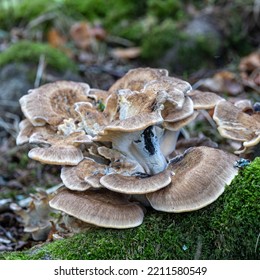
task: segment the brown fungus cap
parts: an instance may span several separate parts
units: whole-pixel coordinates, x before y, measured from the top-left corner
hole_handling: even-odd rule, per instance
[[[188,95],[192,100],[193,102],[193,108],[197,110],[199,110],[206,109],[206,110],[214,108],[219,101],[223,100],[223,98],[214,93],[210,92],[204,92],[197,90],[196,90],[189,92]]]
[[[81,220],[87,223],[93,224],[100,227],[111,228],[130,228],[139,226],[143,222],[144,212],[142,208],[139,204],[131,202],[123,195],[112,192],[106,189],[93,190],[89,190],[82,192],[72,191],[65,189],[60,190],[50,202],[50,206],[55,209],[60,210]]]
[[[82,101],[89,101],[88,94],[90,89],[88,84],[80,83],[69,81],[59,81],[52,83],[46,84],[36,89],[30,90],[28,94],[23,96],[20,100],[21,108],[24,114],[29,121],[35,126],[41,126],[47,123],[51,125],[59,125],[64,119],[73,118],[77,116],[74,110],[74,103]]]
[[[153,91],[148,91],[140,92],[128,90],[120,90],[118,100],[118,116],[111,123],[106,126],[105,131],[114,131],[131,132],[145,129],[149,126],[161,123],[163,120],[160,113],[161,108],[155,106],[156,102],[156,95]]]
[[[162,188],[168,185],[171,181],[171,177],[169,171],[164,171],[155,175],[143,178],[139,176],[124,176],[120,174],[111,174],[103,176],[100,180],[101,184],[112,191],[128,194],[143,194],[153,192]]]
[[[170,102],[172,106],[180,108],[183,106],[185,99],[185,94],[189,92],[192,88],[190,84],[187,82],[180,79],[174,77],[162,76],[157,80],[153,80],[149,82],[145,85],[144,90],[151,90],[155,93],[158,94],[158,100],[163,99],[166,101]]]
[[[187,125],[191,122],[197,117],[199,113],[198,112],[194,112],[193,114],[188,117],[175,122],[168,122],[166,121],[163,123],[163,127],[169,130],[173,131],[177,131],[181,129],[183,127]]]
[[[237,170],[234,166],[235,162],[238,158],[232,154],[216,149],[202,146],[202,147],[191,148],[184,153],[185,154],[169,163],[168,170],[173,173],[171,184],[164,188],[153,193],[147,194],[147,197],[153,208],[160,211],[175,213],[193,211],[206,206],[216,200],[224,191],[226,184],[229,184],[237,173]]]
[[[47,134],[51,136],[55,135],[57,131],[55,128],[48,125],[43,126],[39,127],[36,127],[31,124],[28,119],[23,119],[19,124],[19,132],[16,139],[16,143],[17,145],[21,145],[31,142],[34,137],[34,135],[38,135],[44,133],[42,134]],[[45,142],[44,140],[44,142],[43,145]]]
[[[260,141],[260,114],[256,113],[251,115],[244,113],[243,110],[235,106],[231,102],[225,101],[220,101],[217,105],[215,109],[213,118],[216,122],[218,126],[218,131],[223,137],[243,142],[243,147],[249,147],[257,145]]]
[[[95,161],[89,158],[84,158],[77,166],[69,167],[67,166],[62,168],[61,173],[61,178],[65,186],[71,190],[82,191],[84,191],[93,187],[98,188],[102,187],[102,186],[99,182],[100,178],[105,174],[106,166],[95,162]]]
[[[104,135],[115,132],[131,132],[140,131],[145,129],[150,126],[161,124],[163,122],[163,118],[161,116],[160,112],[156,111],[157,112],[145,113],[140,113],[137,115],[133,116],[133,117],[122,120],[115,120],[105,127],[104,131],[100,131],[100,135]]]
[[[81,120],[81,124],[82,128],[86,131],[86,133],[93,136],[97,134],[106,124],[107,126],[107,120],[104,114],[94,108],[93,107],[89,102],[79,102],[75,103],[75,110],[79,115]]]
[[[29,142],[29,139],[32,133],[33,133],[34,127],[29,121],[30,120],[24,119],[19,124],[19,132],[16,138],[16,145],[22,145]]]
[[[34,148],[29,152],[28,156],[33,159],[47,164],[62,165],[76,165],[83,159],[83,155],[79,145],[83,144],[87,144],[91,143],[91,138],[83,132],[76,132],[71,134],[67,136],[55,134],[51,135],[47,133],[38,133],[33,134],[30,138],[30,143],[35,144],[44,144],[44,147],[38,147]]]
[[[249,114],[253,114],[254,113],[254,109],[253,105],[251,101],[247,99],[242,99],[244,100],[239,100],[234,103],[234,107],[235,106],[245,113]]]
[[[168,76],[168,71],[165,69],[142,68],[137,68],[135,69],[129,70],[122,78],[118,80],[110,87],[109,92],[117,92],[118,90],[125,89],[129,89],[133,91],[140,91],[144,88],[145,84],[153,80],[157,80],[164,76]]]
[[[187,97],[186,97],[183,105],[182,108],[173,107],[172,104],[165,103],[164,105],[165,107],[163,111],[162,110],[162,114],[164,121],[171,122],[176,122],[187,118],[193,114],[194,110],[193,106],[193,102],[191,98]]]

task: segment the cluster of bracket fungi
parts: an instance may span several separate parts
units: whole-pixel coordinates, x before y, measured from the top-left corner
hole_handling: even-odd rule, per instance
[[[234,163],[238,160],[237,156],[219,149],[205,146],[192,147],[177,156],[175,150],[180,130],[197,116],[200,110],[215,109],[213,118],[217,123],[219,131],[223,136],[243,142],[243,151],[249,146],[259,144],[259,113],[249,114],[243,111],[246,105],[235,106],[214,93],[195,90],[185,81],[169,76],[166,69],[138,68],[129,71],[126,75],[114,83],[108,91],[90,88],[88,84],[68,81],[60,81],[44,85],[39,88],[31,90],[20,99],[21,108],[26,118],[20,124],[20,131],[16,141],[18,145],[28,143],[33,146],[28,157],[46,164],[61,165],[61,177],[64,187],[58,190],[50,201],[50,207],[60,210],[84,222],[102,227],[115,228],[131,228],[142,224],[146,207],[151,207],[159,211],[176,213],[196,210],[206,206],[218,198],[237,173]]]

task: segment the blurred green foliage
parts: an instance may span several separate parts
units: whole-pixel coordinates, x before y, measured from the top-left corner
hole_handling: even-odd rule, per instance
[[[22,40],[12,45],[5,51],[0,54],[0,66],[10,63],[17,62],[27,62],[28,64],[33,63],[39,63],[39,59],[41,55],[44,55],[46,65],[51,67],[55,70],[62,71],[65,69],[74,71],[76,70],[76,66],[72,60],[63,52],[50,46],[49,44],[32,42],[30,41]]]
[[[142,47],[142,58],[146,64],[160,60],[168,50],[177,46],[178,50],[176,63],[181,64],[189,72],[218,62],[214,57],[221,55],[221,59],[225,62],[234,61],[236,57],[248,54],[258,44],[255,38],[257,23],[255,1],[251,0],[218,1],[214,0],[193,1],[167,0],[162,1],[152,0],[129,1],[121,0],[51,0],[47,1],[43,0],[14,0],[5,2],[0,13],[0,34],[14,27],[26,27],[36,20],[36,28],[41,28],[45,31],[52,26],[58,26],[62,28],[66,23],[69,27],[71,22],[85,20],[103,25],[109,35],[125,38]],[[224,37],[218,42],[202,36],[190,42],[190,36],[184,33],[186,27],[194,16],[205,10],[216,11],[216,20],[221,22],[218,27],[222,28],[221,33]],[[69,32],[64,28],[63,32]],[[182,43],[182,48],[178,47]]]

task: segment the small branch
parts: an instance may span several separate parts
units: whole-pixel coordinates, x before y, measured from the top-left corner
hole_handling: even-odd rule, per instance
[[[41,54],[43,55],[40,55],[39,62],[37,70],[36,77],[34,84],[35,89],[36,88],[40,86],[41,79],[44,71],[45,65],[45,55]]]
[[[201,255],[202,249],[202,240],[201,236],[198,236],[198,239],[197,246],[194,258],[194,260],[199,260]]]
[[[190,139],[190,135],[188,131],[186,130],[188,129],[182,128],[181,128],[180,132],[183,136],[185,139]]]
[[[255,246],[255,254],[257,251],[257,249],[260,237],[260,233],[259,232]]]
[[[113,36],[109,35],[108,37],[107,35],[106,41],[109,43],[115,43],[126,47],[130,47],[134,45],[132,41],[131,43],[131,41],[124,38],[119,37],[117,36]]]
[[[217,127],[215,123],[212,119],[208,112],[205,110],[200,110],[200,112],[205,118],[214,129],[216,129],[216,127]]]

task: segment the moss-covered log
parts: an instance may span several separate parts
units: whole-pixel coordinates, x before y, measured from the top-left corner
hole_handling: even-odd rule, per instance
[[[260,158],[256,158],[248,167],[240,170],[238,175],[224,193],[216,202],[205,208],[195,212],[180,214],[161,213],[149,210],[143,224],[138,228],[123,230],[97,229],[75,235],[70,238],[43,244],[26,251],[10,253],[1,253],[0,258],[5,259],[84,259],[186,259],[260,259],[260,243],[259,239],[260,229]]]

